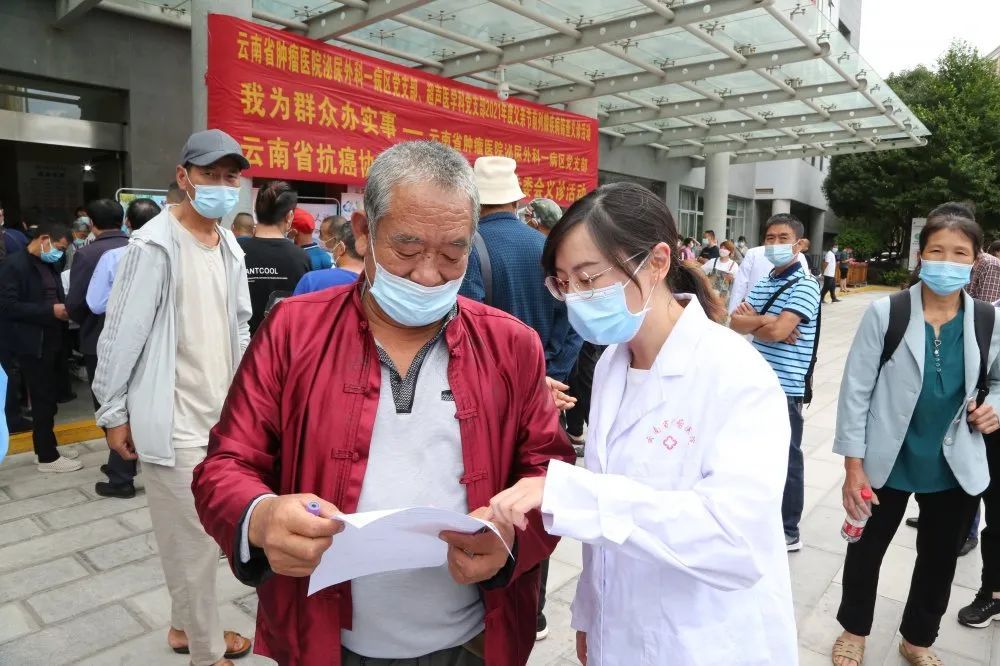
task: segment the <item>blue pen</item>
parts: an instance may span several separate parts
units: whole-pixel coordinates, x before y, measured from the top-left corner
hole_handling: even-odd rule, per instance
[[[320,517],[320,506],[318,502],[314,501],[307,502],[306,508],[307,512],[314,516]]]

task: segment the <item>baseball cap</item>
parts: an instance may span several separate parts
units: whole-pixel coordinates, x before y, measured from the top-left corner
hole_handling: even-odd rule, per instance
[[[233,137],[219,129],[209,129],[193,133],[186,142],[181,155],[181,164],[193,164],[197,166],[208,166],[225,157],[232,157],[236,159],[242,169],[247,169],[251,166],[244,156],[240,145]]]
[[[315,222],[313,216],[305,210],[297,207],[294,211],[291,226],[296,232],[312,235],[315,229]]]

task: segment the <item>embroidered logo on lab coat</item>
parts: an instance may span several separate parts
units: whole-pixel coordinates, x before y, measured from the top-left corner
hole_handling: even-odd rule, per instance
[[[680,444],[694,445],[697,441],[693,426],[682,418],[676,419],[666,419],[654,425],[646,437],[647,443],[661,446],[668,451],[672,451]]]

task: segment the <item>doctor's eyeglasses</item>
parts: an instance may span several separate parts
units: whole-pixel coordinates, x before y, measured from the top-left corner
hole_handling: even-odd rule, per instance
[[[616,266],[611,266],[593,275],[580,271],[578,280],[571,278],[567,280],[563,280],[555,276],[550,275],[545,278],[545,284],[552,296],[558,300],[565,301],[568,294],[573,292],[583,299],[589,299],[593,296],[596,289],[594,283],[597,279],[613,270]],[[639,253],[630,257],[625,261],[629,262],[645,253]]]

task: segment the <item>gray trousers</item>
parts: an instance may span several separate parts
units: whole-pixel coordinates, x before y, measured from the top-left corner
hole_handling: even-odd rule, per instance
[[[417,658],[393,659],[374,658],[358,655],[345,648],[342,648],[342,666],[484,666],[484,661],[462,646],[458,646],[450,649],[443,650]]]

